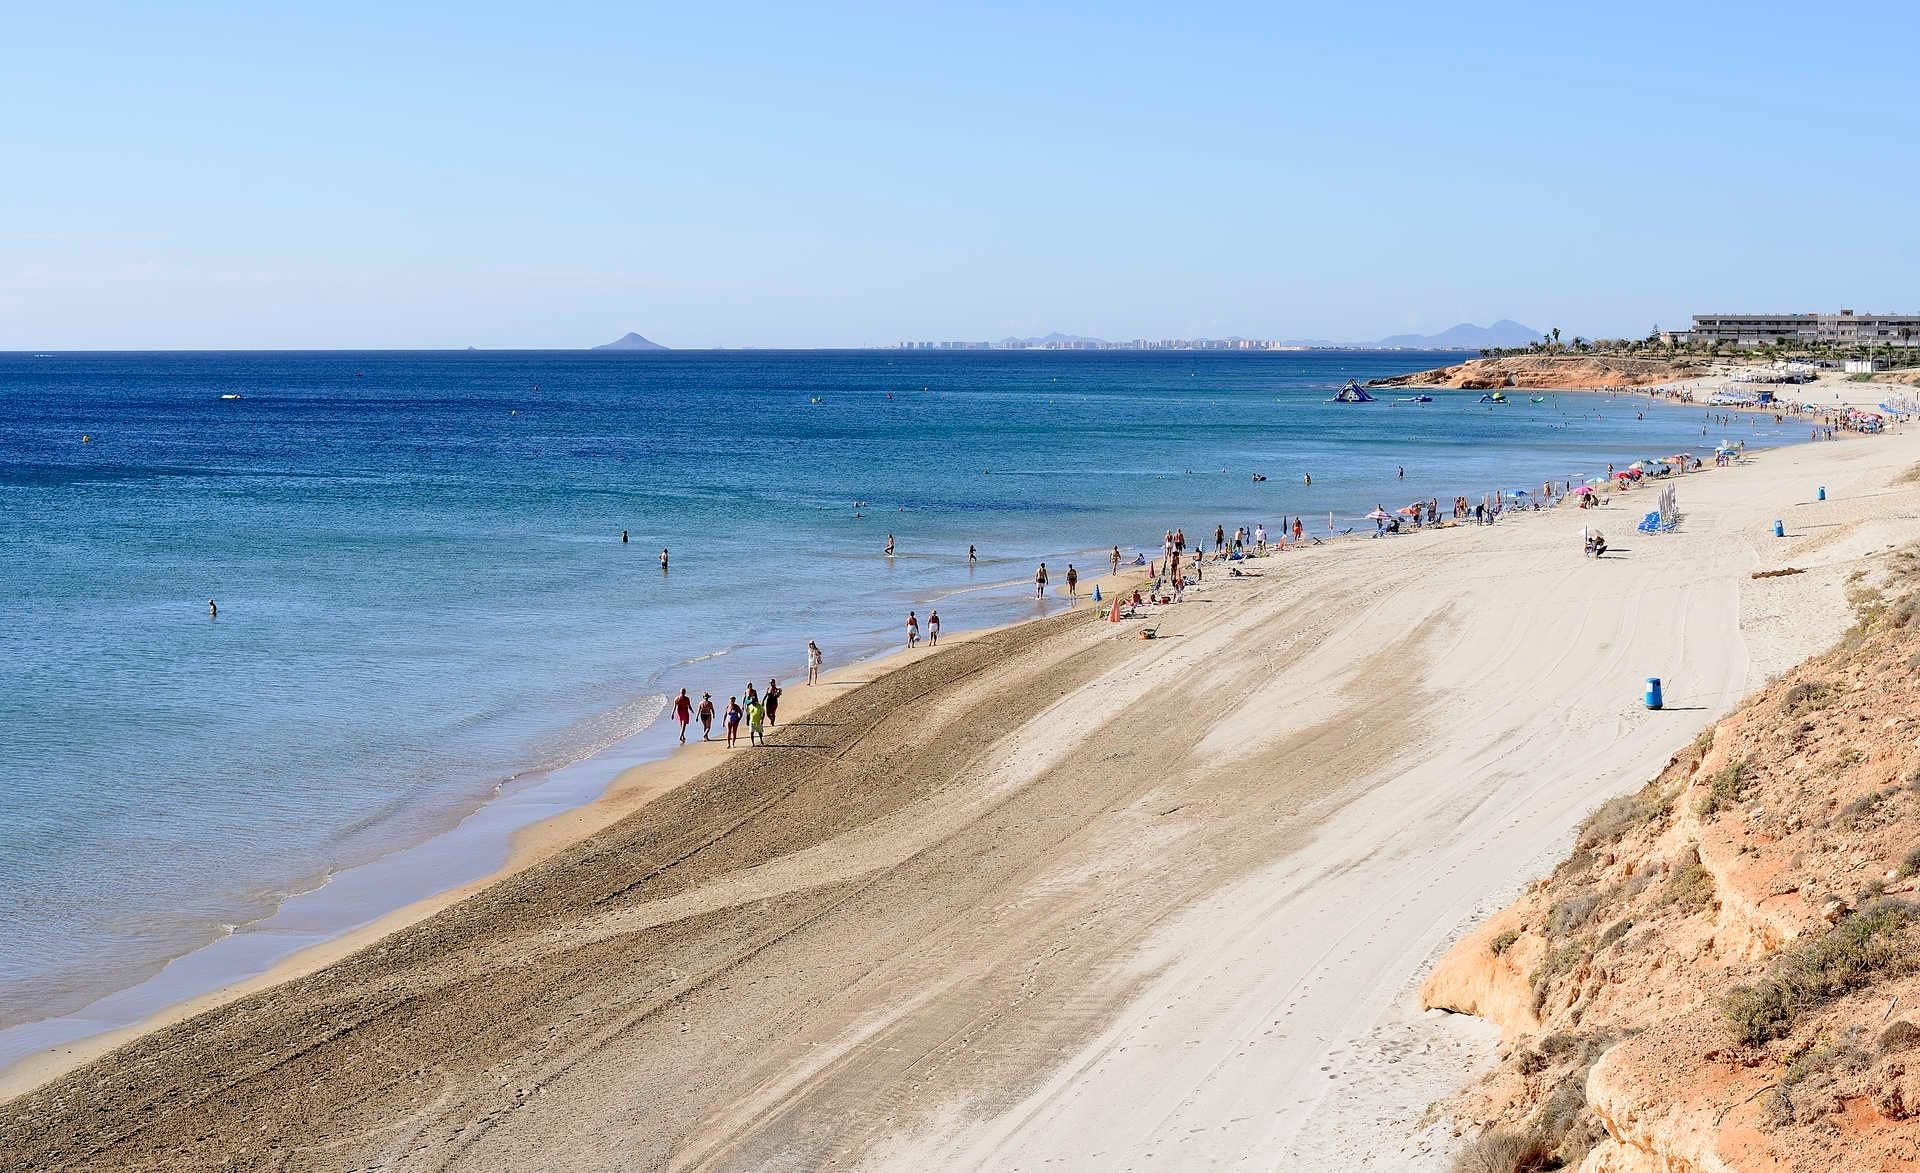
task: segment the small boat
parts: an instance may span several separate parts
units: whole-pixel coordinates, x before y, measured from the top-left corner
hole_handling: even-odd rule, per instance
[[[1532,396],[1530,399],[1530,403],[1537,405],[1541,404],[1545,402],[1545,397],[1541,396]]]
[[[1397,401],[1407,403],[1429,403],[1434,401],[1432,395],[1421,394],[1410,397],[1402,397]]]
[[[220,396],[220,400],[240,400],[244,398],[244,394],[234,393],[225,393]]]
[[[1503,404],[1509,402],[1503,392],[1499,391],[1482,394],[1478,402],[1482,403]]]
[[[1349,403],[1362,403],[1375,401],[1373,396],[1369,393],[1354,380],[1349,380],[1348,384],[1328,402]]]

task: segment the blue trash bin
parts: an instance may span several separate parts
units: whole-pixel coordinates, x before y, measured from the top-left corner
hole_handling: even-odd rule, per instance
[[[1092,601],[1097,602],[1103,601],[1099,585],[1095,584],[1092,593]]]
[[[1819,486],[1817,492],[1817,501],[1826,501],[1826,490],[1824,486]]]
[[[1645,707],[1650,710],[1659,710],[1663,708],[1662,684],[1660,678],[1646,678],[1647,686],[1644,699]]]
[[[1784,525],[1782,520],[1776,519],[1773,524],[1774,534],[1777,538],[1784,538]]]

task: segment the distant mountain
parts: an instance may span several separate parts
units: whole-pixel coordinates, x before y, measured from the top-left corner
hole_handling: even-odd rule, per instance
[[[651,351],[666,350],[670,348],[654,342],[634,332],[629,332],[617,340],[591,348],[595,350],[628,350]]]
[[[1483,348],[1518,347],[1541,339],[1543,333],[1506,318],[1484,327],[1464,322],[1437,334],[1427,335],[1401,334],[1381,339],[1376,345],[1381,348],[1478,350]]]
[[[1067,334],[1055,331],[1041,337],[1016,338],[1010,337],[1002,340],[1001,345],[1006,346],[1016,345],[1031,346],[1039,346],[1051,343],[1068,343],[1105,344],[1105,340],[1096,338]]]

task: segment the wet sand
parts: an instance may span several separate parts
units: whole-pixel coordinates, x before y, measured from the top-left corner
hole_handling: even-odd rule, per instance
[[[1081,610],[914,654],[807,714],[794,706],[766,752],[675,755],[668,773],[543,826],[515,875],[447,898],[447,905],[319,970],[160,1029],[0,1109],[0,1165],[37,1168],[811,1168],[862,1163],[907,1167],[1116,1167],[1178,1163],[1418,1164],[1418,1110],[1467,1072],[1485,1041],[1409,1012],[1411,986],[1447,941],[1549,858],[1591,804],[1633,786],[1743,692],[1838,634],[1845,574],[1915,526],[1914,490],[1891,486],[1920,453],[1913,434],[1769,452],[1752,465],[1681,479],[1682,532],[1650,539],[1630,530],[1652,493],[1624,493],[1605,511],[1528,514],[1497,526],[1319,546],[1250,563],[1256,577],[1209,576],[1146,642]],[[1605,528],[1621,554],[1596,564],[1577,553],[1581,525]],[[1671,710],[1650,714],[1636,704],[1642,676],[1667,676]],[[1810,573],[1755,582],[1747,574],[1790,558]]]

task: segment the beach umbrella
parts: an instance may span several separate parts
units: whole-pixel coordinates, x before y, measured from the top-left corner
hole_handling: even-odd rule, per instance
[[[1381,509],[1377,508],[1364,516],[1368,519],[1380,521],[1389,519],[1389,515]]]
[[[1397,510],[1398,514],[1409,516],[1418,516],[1422,511],[1422,507],[1410,505]]]
[[[1571,495],[1580,496],[1585,496],[1590,495],[1595,491],[1590,485],[1581,485],[1571,490]]]
[[[1594,477],[1589,479],[1586,483],[1590,486],[1600,486],[1607,483],[1606,477]]]

